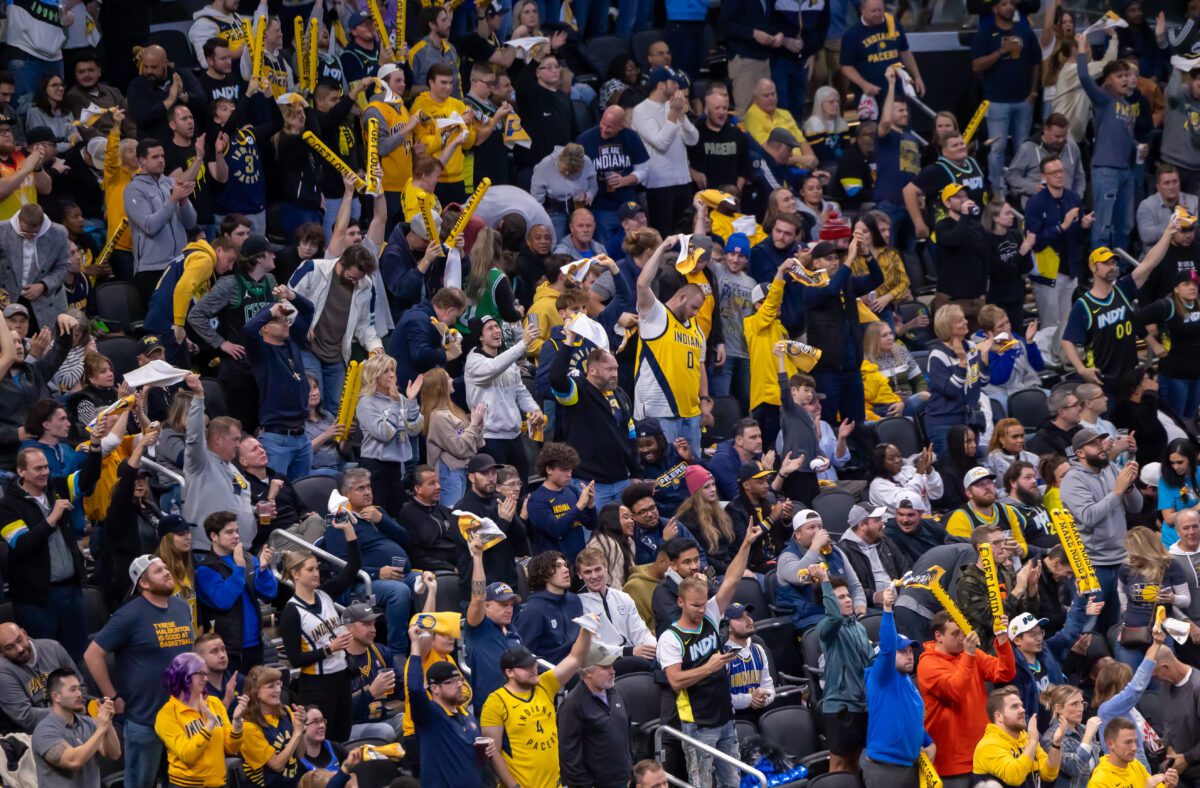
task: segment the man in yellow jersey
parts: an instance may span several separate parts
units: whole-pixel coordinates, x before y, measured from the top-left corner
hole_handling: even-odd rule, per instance
[[[378,78],[383,82],[385,89],[375,95],[362,115],[364,138],[367,121],[373,118],[379,122],[379,153],[383,172],[382,185],[390,217],[400,212],[402,193],[412,174],[412,132],[419,122],[419,117],[416,112],[410,117],[402,98],[405,87],[405,78],[402,68],[394,64],[386,64],[378,70]]]
[[[492,759],[492,766],[504,788],[558,788],[560,774],[557,720],[555,697],[560,688],[568,683],[579,669],[592,643],[592,630],[599,626],[592,613],[590,626],[582,626],[570,653],[554,668],[538,675],[537,657],[524,646],[512,646],[500,656],[500,666],[507,683],[487,697],[480,716],[483,735],[504,744]]]
[[[425,145],[425,152],[442,160],[445,167],[438,180],[436,194],[443,203],[464,203],[466,199],[463,150],[473,148],[476,139],[474,114],[466,104],[452,95],[455,83],[455,73],[451,67],[439,62],[429,67],[427,77],[429,90],[417,96],[412,105],[413,112],[426,114],[430,118],[417,129],[417,140]],[[448,123],[456,114],[461,123]]]
[[[8,221],[24,204],[36,204],[38,194],[50,194],[51,180],[48,174],[40,169],[44,157],[40,151],[35,149],[28,156],[17,150],[14,132],[15,118],[0,117],[0,221]]]
[[[431,214],[440,217],[443,208],[435,193],[438,180],[444,168],[442,160],[422,154],[414,158],[412,177],[403,189],[401,202],[404,221],[411,222],[420,212],[421,200],[430,201]]]
[[[1138,741],[1137,729],[1134,723],[1122,717],[1116,717],[1109,721],[1102,732],[1109,753],[1101,758],[1087,784],[1087,788],[1152,788],[1162,785],[1173,788],[1178,785],[1179,777],[1175,769],[1169,768],[1163,773],[1151,776],[1137,759]]]
[[[666,250],[678,247],[679,236],[669,236],[657,248],[637,278],[637,307],[639,319],[639,340],[635,370],[634,419],[657,418],[669,446],[676,438],[684,437],[697,455],[701,449],[700,396],[708,389],[705,371],[706,341],[698,320],[694,320],[704,303],[705,293],[693,283],[684,284],[663,304],[651,290]]]

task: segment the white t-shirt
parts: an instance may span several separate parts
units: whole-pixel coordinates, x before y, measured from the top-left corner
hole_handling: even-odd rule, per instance
[[[682,643],[678,635],[667,630],[659,640],[656,653],[656,658],[663,670],[672,665],[678,665],[682,663]],[[710,598],[707,603],[704,616],[712,623],[713,627],[717,628],[722,617],[722,613],[718,608],[715,598]]]

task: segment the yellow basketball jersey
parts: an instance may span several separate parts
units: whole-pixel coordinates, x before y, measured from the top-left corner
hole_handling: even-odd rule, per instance
[[[640,330],[635,373],[635,390],[637,400],[653,407],[653,403],[665,401],[675,417],[688,418],[700,416],[699,394],[700,370],[705,361],[705,337],[698,321],[694,319],[685,324],[664,306],[667,317],[667,328],[657,337],[648,337]]]

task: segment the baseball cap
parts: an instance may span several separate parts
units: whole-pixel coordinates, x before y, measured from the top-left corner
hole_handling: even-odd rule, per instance
[[[724,614],[724,618],[728,620],[735,620],[747,615],[755,610],[754,605],[750,604],[737,603],[735,602],[726,607]]]
[[[0,126],[12,126],[16,124],[16,119],[10,115],[4,114],[0,114]]]
[[[283,248],[270,242],[266,237],[261,235],[249,235],[242,244],[240,255],[244,258],[254,258],[268,252],[278,254]]]
[[[1113,259],[1117,256],[1110,248],[1102,246],[1092,251],[1088,258],[1088,265],[1093,266],[1099,263]]]
[[[394,63],[389,63],[380,67],[377,72],[376,77],[382,80],[395,73],[403,71],[400,67]]]
[[[650,437],[659,437],[664,435],[662,428],[657,419],[653,418],[648,418],[636,423],[635,428],[637,438]]]
[[[736,252],[748,257],[750,255],[751,247],[749,240],[745,233],[735,232],[730,235],[726,241],[724,249],[726,253]]]
[[[485,594],[485,601],[500,602],[506,602],[517,598],[518,596],[508,584],[499,581],[488,584]]]
[[[442,684],[452,679],[461,677],[460,671],[456,668],[454,664],[445,660],[440,660],[429,667],[426,672],[426,685]]]
[[[681,83],[679,76],[674,70],[664,66],[660,66],[650,71],[648,76],[647,85],[647,90],[651,91],[659,84],[668,80],[673,81],[677,84]]]
[[[1010,622],[1008,630],[1010,638],[1014,638],[1029,631],[1037,626],[1046,627],[1049,622],[1046,618],[1037,618],[1032,614],[1027,612],[1019,615]]]
[[[765,299],[767,294],[767,289],[761,284],[756,284],[752,290],[751,298],[752,304],[757,304]]]
[[[93,161],[93,166],[97,169],[103,168],[107,145],[107,136],[98,136],[87,142],[86,151]],[[0,125],[3,125],[1,120]]]
[[[374,621],[382,615],[372,606],[364,602],[357,602],[350,605],[345,608],[345,614],[353,623],[361,623]]]
[[[29,314],[28,308],[21,304],[17,303],[13,303],[8,305],[4,308],[3,315],[6,319],[18,314],[24,315],[28,320]]]
[[[950,199],[959,193],[966,190],[962,184],[952,183],[943,188],[940,193],[940,198],[943,203],[947,203]]]
[[[713,478],[711,473],[701,465],[688,465],[684,477],[689,494],[693,494]]]
[[[26,134],[27,145],[39,143],[54,143],[56,144],[62,140],[55,134],[53,130],[45,126],[38,126],[28,130]]]
[[[836,244],[828,240],[824,240],[816,244],[812,251],[812,259],[819,259],[833,254],[844,253],[844,250],[839,248]]]
[[[897,637],[896,650],[899,651],[909,648],[917,642],[913,640],[898,634]]]
[[[635,201],[626,201],[618,209],[618,216],[619,220],[625,220],[633,218],[640,213],[644,213],[644,209],[641,204]]]
[[[847,517],[847,522],[850,527],[854,527],[861,523],[866,519],[886,517],[887,512],[886,507],[875,507],[870,510],[856,503],[850,510]]]
[[[750,461],[742,464],[737,472],[736,479],[740,483],[750,479],[761,478],[766,478],[775,472],[764,466],[761,462],[755,461]]]
[[[373,21],[368,13],[360,12],[356,12],[351,15],[347,24],[347,32],[369,21]]]
[[[426,241],[430,240],[423,216],[419,211],[413,218],[410,224],[410,229],[419,237]],[[441,217],[436,211],[432,215],[436,230],[440,236],[442,225]]]
[[[791,132],[784,128],[777,127],[771,130],[767,139],[768,144],[773,143],[782,144],[792,148],[799,147],[801,143],[796,138]]]
[[[1087,445],[1106,436],[1091,429],[1084,428],[1078,431],[1072,438],[1072,447],[1073,451],[1077,452]]]
[[[502,671],[516,668],[529,667],[536,665],[537,659],[533,653],[526,647],[522,645],[517,645],[508,649],[501,655],[499,663]]]
[[[909,508],[924,512],[926,508],[923,500],[918,497],[901,499],[897,504],[896,509]]]
[[[967,472],[964,477],[963,486],[967,488],[976,483],[985,479],[996,479],[995,473],[986,467],[980,466],[976,466]]]
[[[139,556],[132,561],[129,568],[129,576],[133,586],[134,593],[136,593],[136,587],[141,577],[144,573],[153,563],[157,562],[161,563],[162,559],[155,555],[146,554]]]
[[[793,516],[792,525],[793,529],[797,528],[809,521],[814,520],[822,521],[822,517],[819,513],[811,509],[802,509]]]
[[[468,474],[480,472],[492,469],[498,465],[491,455],[484,453],[479,453],[470,458],[467,464],[466,471]]]
[[[167,515],[159,520],[157,524],[157,534],[160,539],[169,534],[180,534],[188,532],[191,527],[180,515]]]
[[[599,641],[593,641],[586,656],[585,667],[602,666],[611,666],[621,657],[622,653],[621,649],[615,646]]]
[[[1179,271],[1175,277],[1174,284],[1178,284],[1192,282],[1197,282],[1200,278],[1196,271],[1192,269],[1193,270]]]
[[[159,337],[151,334],[144,337],[140,340],[140,352],[147,356],[156,351],[166,352]]]

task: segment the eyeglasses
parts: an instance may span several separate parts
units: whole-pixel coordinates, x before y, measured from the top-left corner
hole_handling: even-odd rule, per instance
[[[316,719],[306,722],[306,725],[311,726],[324,726],[328,723],[325,717],[321,717]]]
[[[652,504],[639,510],[631,510],[633,515],[637,517],[645,517],[657,512],[658,508],[656,504]]]
[[[472,81],[480,83],[488,87],[494,87],[497,83],[497,79],[490,79],[472,78]]]
[[[562,67],[558,64],[555,63],[551,64],[543,64],[538,67],[537,71],[550,70],[558,70]]]

